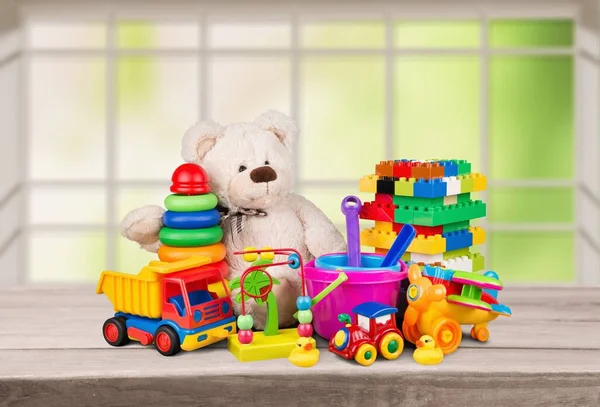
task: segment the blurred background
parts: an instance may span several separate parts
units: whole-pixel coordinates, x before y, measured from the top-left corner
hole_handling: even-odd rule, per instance
[[[0,0],[0,284],[69,283],[96,282],[101,270],[110,269],[134,273],[154,257],[119,235],[118,223],[130,209],[149,204],[161,205],[169,190],[171,172],[181,163],[180,142],[184,131],[198,119],[211,118],[224,124],[234,121],[250,121],[267,108],[279,109],[297,120],[302,130],[296,155],[298,174],[297,191],[315,202],[344,231],[340,200],[349,193],[371,201],[373,196],[358,193],[358,178],[373,173],[379,160],[407,158],[465,159],[488,178],[488,191],[476,195],[488,204],[488,218],[479,222],[487,229],[486,264],[510,284],[600,284],[600,177],[598,1],[442,1],[404,1],[373,3],[363,1],[210,2],[136,2]]]

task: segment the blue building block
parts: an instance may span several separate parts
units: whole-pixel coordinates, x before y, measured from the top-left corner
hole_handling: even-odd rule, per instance
[[[467,229],[465,229],[456,231],[442,234],[442,237],[446,239],[446,251],[450,251],[472,246],[473,239],[472,233]]]
[[[435,198],[442,197],[446,196],[447,190],[447,184],[440,179],[418,179],[414,184],[414,197],[431,198]]]
[[[454,162],[449,160],[442,160],[440,161],[439,162],[440,166],[444,166],[444,177],[457,176],[458,174],[458,167],[457,163]]]

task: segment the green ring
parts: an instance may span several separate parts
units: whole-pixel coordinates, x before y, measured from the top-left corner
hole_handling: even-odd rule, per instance
[[[169,246],[178,247],[196,247],[212,245],[221,241],[223,237],[223,230],[219,225],[208,228],[198,229],[173,229],[165,227],[162,228],[159,233],[159,238],[162,243]]]
[[[164,202],[165,206],[169,211],[176,212],[190,212],[207,211],[213,209],[217,206],[218,202],[216,195],[212,193],[197,195],[184,195],[172,194],[167,196]]]

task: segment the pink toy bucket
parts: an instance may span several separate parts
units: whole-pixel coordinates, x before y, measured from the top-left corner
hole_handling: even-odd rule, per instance
[[[364,302],[375,301],[391,306],[397,307],[401,290],[401,282],[407,278],[407,266],[400,260],[399,271],[382,270],[375,268],[366,268],[345,272],[349,279],[335,289],[318,303],[311,308],[313,315],[313,327],[316,333],[328,341],[342,326],[338,319],[338,315],[343,313],[351,315],[354,307]],[[339,271],[328,269],[315,268],[315,259],[304,266],[307,295],[314,297],[338,277]]]

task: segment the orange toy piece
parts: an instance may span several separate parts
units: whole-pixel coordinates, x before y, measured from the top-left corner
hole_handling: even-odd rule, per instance
[[[226,255],[226,248],[223,243],[220,242],[212,245],[197,247],[176,247],[164,245],[159,248],[158,252],[158,256],[161,261],[168,262],[173,262],[183,260],[195,256],[211,258],[211,263],[216,263],[222,261]]]

